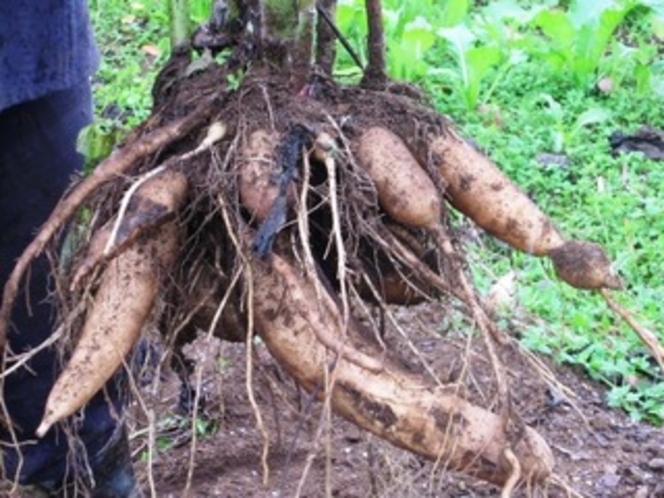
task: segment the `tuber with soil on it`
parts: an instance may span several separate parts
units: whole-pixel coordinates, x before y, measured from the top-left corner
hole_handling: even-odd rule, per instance
[[[150,120],[144,124],[144,134],[136,134],[136,138],[131,144],[116,151],[98,166],[92,174],[74,186],[70,192],[59,202],[51,215],[18,260],[3,290],[2,304],[0,308],[0,350],[6,345],[6,332],[9,325],[13,305],[23,280],[32,262],[45,250],[47,246],[65,226],[80,207],[103,186],[118,179],[145,157],[157,153],[165,147],[179,140],[207,119],[212,109],[212,99],[207,97],[191,112],[182,118],[176,119],[154,130],[150,130]]]
[[[167,168],[146,179],[136,186],[135,192],[130,189],[125,196],[126,209],[122,209],[118,215],[96,231],[87,245],[86,252],[81,261],[77,263],[74,275],[71,280],[70,288],[74,290],[85,276],[97,266],[113,258],[136,240],[144,232],[159,226],[174,218],[177,207],[181,205],[187,192],[187,180],[185,174],[175,169]]]
[[[383,127],[373,127],[364,131],[357,141],[357,162],[366,169],[376,188],[380,205],[392,219],[407,226],[421,228],[431,228],[439,225],[442,214],[442,196],[429,176],[420,166],[401,139],[393,133]]]
[[[74,351],[50,392],[42,421],[36,432],[38,437],[43,437],[52,425],[72,414],[85,405],[106,383],[123,363],[127,355],[139,338],[142,330],[149,317],[160,290],[160,285],[166,272],[176,261],[179,243],[178,228],[174,222],[169,222],[153,233],[148,232],[135,241],[133,245],[108,264],[102,275],[100,283]]]
[[[567,241],[553,223],[521,189],[515,184],[488,158],[476,150],[451,129],[446,133],[431,139],[429,153],[441,176],[446,181],[446,194],[453,206],[493,236],[524,252],[538,256],[549,256],[559,277],[570,285],[579,289],[621,288],[621,283],[610,267],[611,262],[599,245],[580,241]]]
[[[347,336],[346,346],[348,351],[359,348],[363,351],[386,356],[367,341],[352,319],[344,331],[342,314],[331,298],[319,298],[327,292],[315,276],[303,274],[285,259],[273,253],[269,262],[254,261],[252,265],[254,295],[253,310],[257,331],[274,357],[309,392],[322,385],[320,397],[331,396],[335,411],[354,423],[399,446],[436,461],[442,461],[449,467],[500,485],[505,484],[512,472],[503,455],[510,448],[516,454],[521,466],[521,480],[532,483],[542,482],[550,475],[553,467],[553,457],[547,443],[530,427],[515,439],[505,434],[500,416],[472,405],[455,393],[456,387],[428,385],[418,376],[408,372],[391,360],[384,360],[384,368],[372,372],[349,360],[343,351],[336,353],[325,348],[317,339],[316,328],[326,328],[330,334],[340,337]],[[325,368],[334,370],[332,385],[325,386]]]
[[[123,363],[126,356],[137,341],[158,297],[164,278],[177,260],[181,229],[173,217],[184,201],[188,190],[187,178],[180,170],[162,167],[134,184],[125,195],[123,204],[126,209],[121,209],[113,223],[107,223],[97,232],[103,236],[93,237],[86,253],[74,274],[72,287],[95,265],[104,260],[111,259],[102,273],[99,285],[71,356],[49,393],[42,422],[35,433],[42,438],[50,427],[80,409],[101,389]],[[107,254],[118,254],[112,260]]]
[[[260,129],[251,133],[242,148],[242,157],[239,167],[238,186],[241,203],[257,221],[261,222],[266,219],[272,206],[279,196],[279,185],[277,180],[280,173],[276,159],[276,148],[279,142],[279,134]]]

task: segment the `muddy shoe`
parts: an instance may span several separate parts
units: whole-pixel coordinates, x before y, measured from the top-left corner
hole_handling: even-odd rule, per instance
[[[135,480],[131,459],[127,437],[124,429],[121,435],[108,450],[104,458],[99,461],[93,470],[95,482],[95,487],[90,495],[95,498],[142,498],[142,494]]]
[[[135,480],[126,433],[123,429],[108,445],[103,451],[104,456],[91,463],[94,481],[92,488],[81,483],[69,483],[63,488],[62,483],[50,482],[42,482],[20,489],[19,496],[26,496],[44,498],[142,498],[143,495]],[[29,491],[24,495],[24,489]]]

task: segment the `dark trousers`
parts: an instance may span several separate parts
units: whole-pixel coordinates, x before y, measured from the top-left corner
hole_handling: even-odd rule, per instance
[[[3,287],[15,261],[51,212],[70,182],[72,175],[82,167],[83,158],[75,151],[78,132],[92,120],[92,106],[89,84],[78,87],[58,92],[36,100],[18,105],[0,112],[0,283]],[[27,366],[4,379],[3,392],[5,402],[20,443],[20,450],[9,446],[9,433],[0,426],[6,477],[12,479],[18,476],[21,484],[40,483],[58,487],[62,481],[77,478],[83,457],[94,470],[95,462],[102,462],[105,447],[117,437],[119,424],[115,416],[119,407],[115,393],[116,407],[109,407],[103,393],[94,398],[86,408],[84,420],[77,427],[79,438],[68,439],[59,427],[50,430],[43,439],[37,440],[33,434],[42,417],[46,399],[60,367],[57,352],[52,348],[36,355]],[[20,354],[43,342],[54,330],[54,310],[49,295],[49,265],[43,256],[32,266],[24,292],[17,301],[12,316],[12,327],[7,337],[12,353]]]

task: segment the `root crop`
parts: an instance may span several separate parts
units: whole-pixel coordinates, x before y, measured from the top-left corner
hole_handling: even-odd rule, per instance
[[[61,295],[62,323],[68,324],[65,340],[72,357],[50,400],[39,434],[83,405],[117,369],[145,325],[153,320],[175,349],[202,328],[224,339],[241,340],[254,329],[275,358],[306,390],[328,400],[336,413],[402,448],[505,487],[506,495],[520,482],[540,483],[550,476],[555,462],[545,441],[513,413],[499,349],[513,340],[496,325],[467,273],[466,250],[448,216],[448,202],[494,236],[531,255],[551,257],[560,277],[575,287],[597,289],[619,287],[608,258],[598,245],[566,240],[551,220],[486,157],[462,140],[449,120],[409,97],[389,91],[381,53],[372,58],[373,84],[345,87],[317,74],[301,82],[270,63],[213,65],[169,86],[153,116],[113,155],[70,190],[19,261],[4,290],[0,320],[0,345],[4,345],[12,304],[33,259],[46,249],[82,208],[91,212],[88,235],[65,265],[54,270],[68,291]],[[386,344],[381,327],[364,311],[377,304],[406,335],[409,328],[389,311],[392,304],[410,304],[427,300],[452,313],[463,313],[469,334],[476,327],[483,336],[499,403],[480,407],[466,398],[461,383],[445,384],[427,364],[414,372]],[[247,71],[238,89],[223,88],[234,66]],[[86,298],[91,302],[84,324],[68,315]],[[82,387],[67,375],[95,378]],[[374,30],[374,43],[383,36]]]

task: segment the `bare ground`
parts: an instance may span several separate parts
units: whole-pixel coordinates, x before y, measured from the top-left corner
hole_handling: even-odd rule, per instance
[[[157,496],[246,497],[296,496],[313,497],[325,496],[326,485],[333,497],[481,497],[500,496],[500,489],[460,474],[445,471],[443,461],[436,465],[387,444],[333,415],[331,429],[315,439],[321,417],[321,404],[313,401],[288,378],[260,344],[255,345],[253,390],[269,435],[269,480],[264,486],[261,459],[263,440],[247,395],[245,346],[201,337],[189,353],[205,359],[199,372],[206,403],[195,424],[177,412],[179,384],[174,374],[165,370],[152,377],[152,382],[142,388],[145,405],[153,410],[154,424],[148,424],[145,410],[137,405],[133,439],[137,467],[146,492],[153,491]],[[545,489],[516,491],[517,496],[664,497],[664,431],[631,421],[625,414],[606,406],[604,389],[571,368],[545,362],[574,396],[569,402],[559,389],[549,387],[523,354],[503,350],[517,412],[546,438],[556,455],[556,480]],[[441,307],[432,303],[396,311],[409,325],[408,336],[443,380],[458,378],[464,370],[470,395],[490,406],[493,387],[478,345],[450,331]],[[406,356],[405,349],[389,329],[385,340]],[[147,448],[151,436],[156,449],[149,458]],[[419,361],[411,354],[414,369]],[[191,440],[193,426],[197,441]]]

